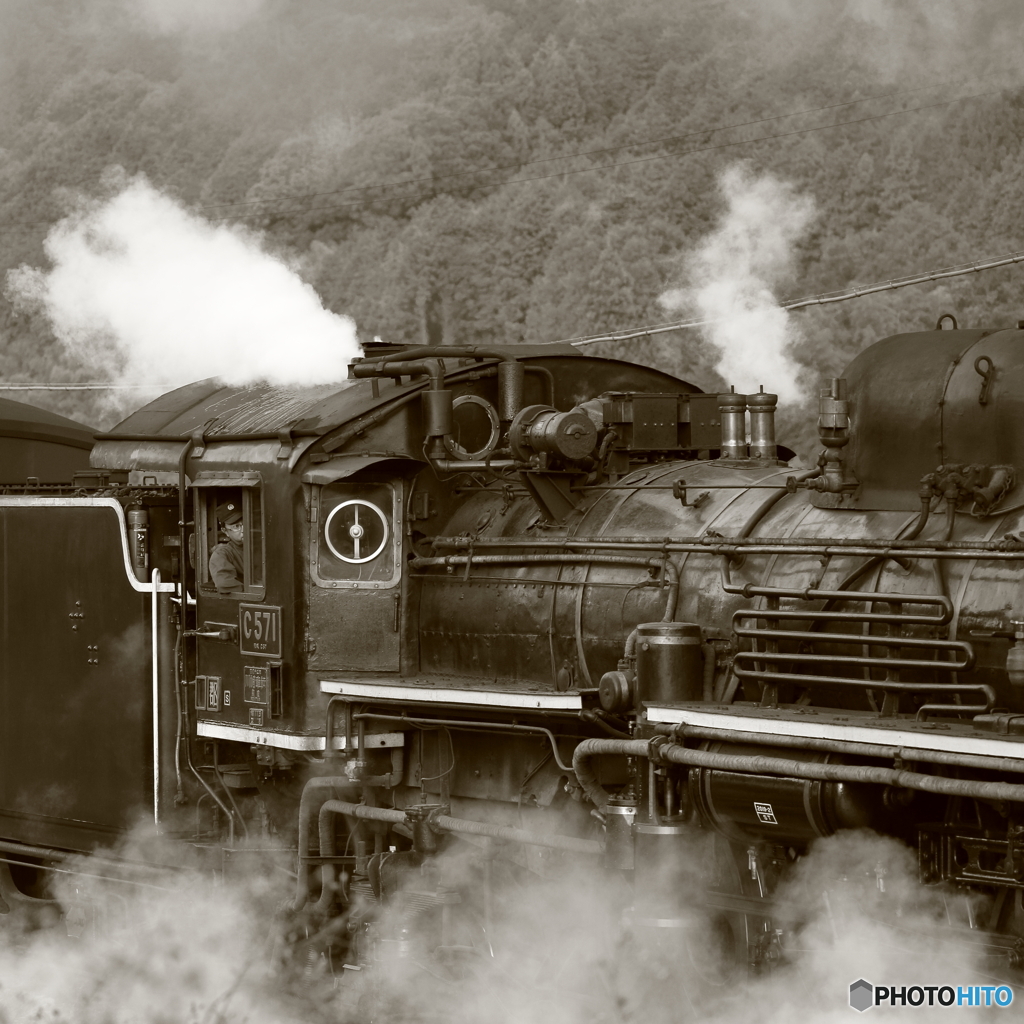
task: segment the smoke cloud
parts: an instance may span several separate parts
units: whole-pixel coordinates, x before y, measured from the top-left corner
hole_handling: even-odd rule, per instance
[[[24,265],[8,274],[8,296],[23,309],[42,310],[65,347],[104,380],[171,387],[212,375],[233,386],[263,381],[279,385],[328,383],[345,378],[347,363],[360,352],[353,321],[325,310],[315,291],[282,258],[267,251],[260,236],[240,226],[215,225],[190,212],[139,175],[106,200],[81,200],[78,209],[51,229],[43,247],[53,266],[47,270]]]
[[[914,851],[869,832],[843,833],[817,842],[775,893],[779,932],[751,930],[737,941],[729,964],[716,960],[716,931],[705,905],[700,849],[710,836],[695,830],[686,872],[673,871],[674,893],[689,929],[646,928],[632,920],[624,879],[591,866],[550,861],[536,873],[526,870],[513,849],[497,857],[462,839],[421,874],[418,887],[454,886],[465,898],[451,909],[446,957],[436,955],[436,922],[393,904],[374,925],[377,942],[327,958],[320,938],[329,931],[340,946],[363,931],[354,921],[326,926],[285,911],[293,885],[264,858],[216,879],[179,871],[141,875],[147,884],[133,888],[62,874],[47,928],[13,912],[0,933],[0,1020],[46,1020],[58,1024],[151,1024],[169,1020],[208,1024],[313,1024],[326,1020],[355,1024],[378,1021],[520,1024],[648,1021],[652,1024],[789,1024],[797,1020],[839,1024],[850,1020],[849,985],[860,978],[884,986],[1001,985],[1007,964],[984,959],[984,946],[957,944],[951,925],[967,928],[967,897],[917,883]],[[136,862],[183,865],[181,849],[138,832],[120,853]],[[489,859],[494,897],[485,910],[471,891]],[[914,1020],[946,1020],[948,1009],[924,1006],[914,1011]],[[758,977],[747,975],[748,941],[763,954]],[[99,875],[103,867],[84,859],[77,868]],[[973,896],[972,912],[982,920],[988,909]],[[979,1019],[963,1007],[956,1019]],[[732,891],[720,878],[710,887]]]
[[[799,367],[790,354],[798,335],[788,313],[779,307],[773,289],[794,272],[795,247],[815,216],[814,202],[771,174],[755,175],[747,164],[735,164],[723,172],[719,183],[727,208],[718,227],[689,255],[684,264],[685,285],[661,294],[659,301],[667,310],[691,309],[710,322],[702,329],[706,338],[722,353],[716,369],[739,393],[749,393],[764,384],[765,390],[777,393],[783,402],[803,398]]]
[[[296,1019],[271,986],[278,925],[274,912],[275,887],[263,874],[253,874],[244,883],[220,884],[211,876],[179,871],[134,873],[140,881],[130,886],[98,880],[105,867],[85,858],[72,865],[86,876],[54,875],[54,904],[33,905],[14,900],[0,933],[0,1021],[49,1021],[53,1024],[154,1024],[165,1021],[217,1024],[244,1020],[248,1024],[288,1024]],[[166,864],[180,861],[181,850],[144,838],[141,830],[118,852],[128,858]]]

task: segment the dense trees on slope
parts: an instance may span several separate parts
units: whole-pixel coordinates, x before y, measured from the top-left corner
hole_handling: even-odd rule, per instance
[[[117,164],[218,219],[240,220],[264,232],[269,244],[297,260],[330,308],[353,315],[364,337],[407,342],[513,342],[551,340],[666,320],[657,297],[681,281],[683,260],[721,215],[717,176],[738,158],[813,197],[819,214],[799,251],[799,273],[775,285],[786,295],[805,295],[1022,248],[1024,90],[1012,79],[976,76],[1019,42],[997,7],[970,21],[935,19],[928,5],[688,0],[347,0],[269,0],[227,32],[145,23],[128,0],[8,0],[0,40],[0,269],[43,262],[41,239],[66,207],[68,190],[97,191],[104,168]],[[948,307],[970,324],[1013,323],[1024,313],[1019,272],[1015,268],[801,314],[799,359],[823,377],[838,372],[855,351],[886,334],[928,325]],[[89,368],[73,363],[38,316],[16,316],[5,301],[0,311],[3,380],[88,379]],[[713,352],[693,331],[606,349],[718,387]],[[62,398],[61,411],[87,418],[96,414],[84,397]],[[929,109],[865,121],[910,106]]]

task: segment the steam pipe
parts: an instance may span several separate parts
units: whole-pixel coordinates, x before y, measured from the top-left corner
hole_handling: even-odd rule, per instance
[[[176,703],[176,720],[174,762],[176,783],[175,798],[174,803],[176,807],[182,806],[186,801],[184,792],[181,768],[181,750],[183,735],[183,718],[184,714],[179,662],[182,638],[181,616],[184,610],[179,609],[177,626],[173,652],[174,664],[174,684]]]
[[[363,379],[381,376],[427,375],[430,381],[430,390],[444,390],[444,367],[439,359],[402,360],[390,357],[372,362],[361,362],[352,364],[351,373],[354,378]]]
[[[438,470],[444,472],[454,472],[485,471],[494,472],[515,467],[519,464],[515,460],[507,459],[489,459],[465,460],[434,458],[430,463]]]
[[[547,384],[549,404],[554,405],[555,382],[553,373],[546,367],[521,363],[518,357],[500,349],[480,346],[419,346],[391,354],[386,358],[390,362],[406,362],[426,358],[467,358],[499,360],[500,418],[510,422],[524,403],[522,373],[533,373],[543,376]],[[363,365],[358,362],[352,365]]]
[[[932,492],[932,487],[922,485],[920,496],[921,507],[918,517],[910,531],[905,537],[898,537],[889,543],[904,545],[915,540],[922,532],[930,517]],[[872,569],[892,556],[880,555],[871,558],[849,574],[840,584],[839,589],[844,590],[850,588],[855,582]],[[943,543],[948,542],[948,535]]]
[[[457,555],[418,557],[409,560],[410,567],[416,569],[424,568],[475,565],[573,564],[602,564],[625,565],[653,569],[661,569],[669,579],[669,587],[677,593],[679,584],[678,572],[673,564],[666,559],[596,554],[544,554],[502,555]]]
[[[83,856],[80,852],[63,850],[5,840],[0,840],[0,852],[6,853],[21,857],[46,859],[61,862]],[[88,858],[90,865],[102,864],[117,869],[137,869],[145,873],[169,872],[185,874],[188,869],[172,865],[154,864],[100,856],[94,853],[89,853]]]
[[[561,771],[572,772],[572,767],[563,763],[557,745],[557,739],[552,731],[544,727],[517,723],[491,722],[460,719],[423,718],[374,712],[361,712],[352,716],[359,721],[368,719],[408,723],[417,727],[437,728],[442,727],[465,731],[480,731],[529,732],[541,734],[547,738],[551,747],[554,761]]]
[[[830,641],[836,644],[854,644],[862,647],[913,648],[934,651],[945,651],[962,654],[963,662],[899,662],[886,658],[887,665],[907,667],[924,667],[928,665],[953,671],[965,671],[974,666],[974,650],[967,641],[936,640],[928,637],[890,636],[867,634],[850,634],[755,628],[733,625],[737,636],[759,640]],[[774,619],[770,609],[751,609],[735,615],[733,619]],[[878,659],[847,655],[828,655],[835,661],[859,664],[876,664]],[[820,660],[818,656],[778,653],[775,657],[780,660],[803,659]],[[815,617],[811,614],[804,613],[804,619]],[[767,652],[749,652],[760,656]]]
[[[1004,555],[1012,559],[1024,559],[1024,543],[1016,540],[980,541],[964,540],[952,542],[937,541],[883,540],[836,538],[823,542],[815,538],[759,538],[698,535],[669,537],[636,536],[622,537],[570,537],[557,539],[493,538],[462,536],[438,536],[427,538],[425,542],[436,548],[488,548],[511,549],[519,548],[548,549],[552,548],[610,550],[635,549],[680,552],[706,552],[712,554],[731,554],[737,550],[766,553],[855,554],[916,557],[942,557],[942,553],[953,552],[953,557],[978,558],[978,552],[984,552],[986,558],[997,559]]]
[[[768,756],[724,754],[686,748],[676,743],[653,744],[652,753],[659,759],[680,765],[760,775],[764,774],[836,782],[872,783],[944,795],[988,800],[1024,802],[1024,785],[1008,783],[949,778],[902,770],[868,766],[805,762]]]
[[[219,758],[219,740],[214,740],[212,744],[213,748],[213,771],[220,785],[228,799],[241,826],[247,840],[249,837],[249,831],[247,826],[230,789],[225,782],[223,775],[220,769]]]
[[[349,422],[345,428],[323,444],[323,451],[329,453],[338,451],[357,435],[364,432],[395,413],[400,409],[416,400],[425,384],[415,382],[408,386],[412,389],[394,398],[382,400],[379,406],[371,412]],[[464,369],[447,374],[447,381],[450,384],[496,376],[497,370],[494,366],[477,369]]]
[[[196,438],[191,434],[178,457],[178,504],[179,518],[178,522],[179,538],[179,558],[180,564],[179,577],[182,600],[182,630],[188,627],[184,621],[188,578],[188,563],[186,504],[187,486],[186,466],[188,458],[195,446]]]
[[[389,354],[384,358],[389,362],[404,362],[415,361],[427,358],[463,358],[494,359],[502,361],[516,361],[516,357],[501,349],[482,346],[448,345],[436,345],[434,346],[414,346]],[[375,360],[371,357],[363,357],[352,362],[353,368],[376,363],[385,360]]]
[[[528,845],[533,845],[570,852],[600,855],[604,850],[604,844],[598,841],[554,834],[539,833],[507,826],[503,826],[435,813],[428,818],[431,828],[436,831],[469,834]],[[414,806],[404,810],[372,807],[365,805],[336,800],[328,800],[321,807],[320,815],[340,814],[358,819],[384,822],[394,824],[408,822],[407,811],[416,811]]]
[[[442,390],[444,385],[444,365],[441,359],[457,357],[491,358],[500,360],[498,371],[499,393],[499,419],[510,423],[523,405],[525,374],[525,366],[509,353],[469,346],[429,346],[394,354],[382,360],[352,363],[351,374],[354,378],[422,373],[428,374],[431,381],[430,390]]]
[[[703,664],[702,697],[703,701],[710,702],[714,697],[714,683],[716,667],[717,652],[713,644],[706,642],[701,645],[704,657]]]
[[[183,683],[181,677],[181,638],[183,634],[179,619],[179,628],[175,643],[174,671],[175,675],[175,686],[178,697],[178,706],[181,710],[184,720],[184,742],[187,764],[189,769],[223,813],[228,822],[229,830],[229,845],[234,846],[234,817],[229,809],[201,775],[192,760],[188,716],[188,701],[182,698]]]
[[[674,738],[691,738],[716,740],[724,742],[761,745],[843,753],[857,756],[888,759],[899,758],[904,761],[916,761],[1006,772],[1024,773],[1024,758],[994,757],[908,747],[895,747],[860,742],[796,736],[779,733],[755,732],[707,726],[656,726],[657,733]]]
[[[525,372],[536,374],[543,377],[547,385],[547,390],[546,401],[549,406],[555,407],[555,382],[554,375],[551,370],[544,366],[525,364]]]
[[[629,733],[618,728],[606,721],[604,717],[605,713],[596,709],[586,709],[578,712],[578,717],[583,721],[597,726],[608,735],[615,738],[626,739],[630,738]]]
[[[599,783],[597,776],[591,765],[592,758],[605,755],[650,757],[650,741],[637,739],[622,740],[618,739],[588,738],[582,741],[575,749],[573,755],[573,768],[580,786],[599,810],[607,806],[610,796]]]
[[[408,364],[428,357],[440,359],[451,358],[499,359],[498,374],[499,418],[510,424],[523,405],[523,387],[526,368],[515,355],[497,348],[486,348],[480,345],[423,345],[387,356],[387,361],[393,364]],[[373,376],[358,371],[361,367],[378,365],[373,362],[356,361],[352,365],[352,377]],[[551,371],[544,367],[530,368],[548,375],[552,396],[554,393],[555,379]]]
[[[657,736],[650,741],[636,740],[587,739],[574,751],[574,767],[581,785],[599,809],[607,804],[609,796],[599,784],[589,763],[592,758],[603,755],[640,756],[680,765],[759,775],[763,774],[820,781],[871,783],[945,795],[990,800],[1024,802],[1024,785],[942,777],[901,770],[867,766],[804,762],[760,755],[725,754],[687,748],[667,741],[664,736]]]
[[[309,850],[309,834],[314,815],[335,790],[352,788],[357,784],[345,776],[310,778],[302,789],[298,815],[298,856],[296,892],[292,910],[301,911],[308,901],[310,885],[308,867],[310,859]]]

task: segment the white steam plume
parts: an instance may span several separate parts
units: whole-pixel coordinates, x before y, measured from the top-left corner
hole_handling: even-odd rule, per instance
[[[711,322],[703,328],[706,338],[722,352],[716,370],[741,393],[756,391],[759,385],[779,395],[782,402],[798,400],[803,394],[798,379],[800,369],[790,353],[796,335],[788,313],[779,307],[772,289],[793,272],[795,245],[813,219],[815,206],[810,198],[798,195],[793,187],[769,174],[755,176],[745,163],[730,166],[720,178],[720,187],[728,206],[719,226],[690,255],[684,263],[685,284],[662,294],[658,300],[667,310],[692,309]]]
[[[260,236],[242,227],[210,224],[137,176],[106,201],[83,201],[79,209],[51,229],[44,248],[53,266],[47,270],[24,265],[8,274],[8,293],[17,306],[44,310],[58,339],[80,360],[110,381],[177,386],[212,375],[233,386],[263,381],[277,385],[330,383],[345,378],[347,361],[360,353],[353,321],[325,310],[317,294],[284,260],[264,249]]]

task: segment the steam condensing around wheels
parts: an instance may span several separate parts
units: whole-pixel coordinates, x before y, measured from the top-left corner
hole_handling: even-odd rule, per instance
[[[381,554],[389,540],[389,528],[387,518],[381,509],[370,502],[359,499],[353,499],[341,503],[331,510],[325,524],[325,537],[327,545],[334,556],[347,563],[359,564],[371,561]]]

